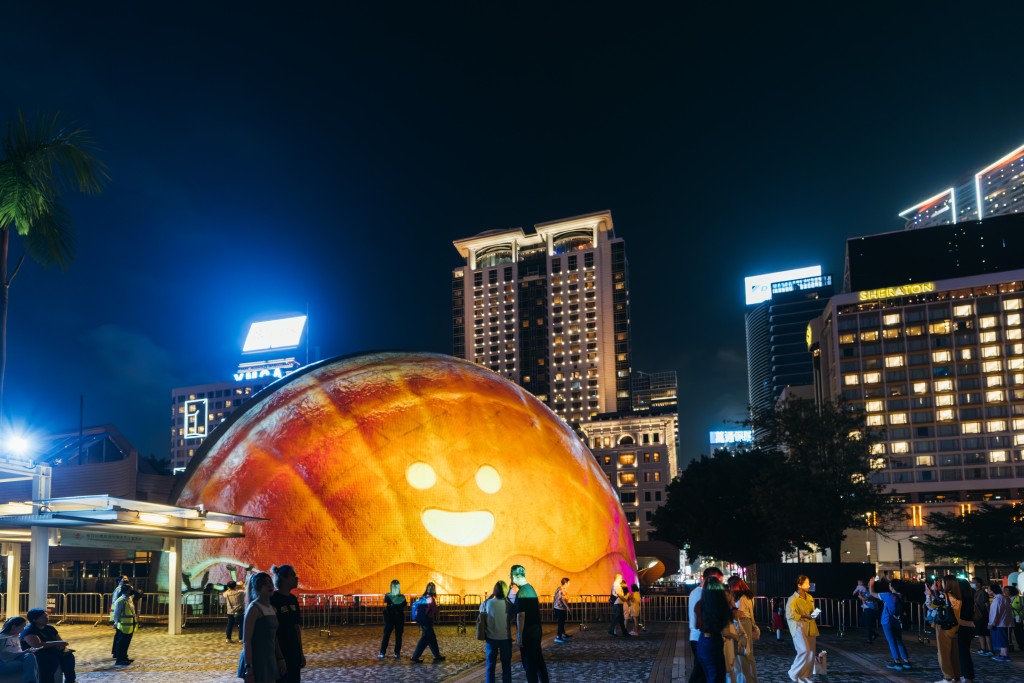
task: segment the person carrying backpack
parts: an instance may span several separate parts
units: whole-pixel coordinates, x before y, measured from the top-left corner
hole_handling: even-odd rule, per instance
[[[1010,597],[1011,610],[1013,617],[1013,630],[1018,650],[1024,651],[1024,598],[1017,587],[1008,585],[1007,590]]]
[[[428,646],[431,651],[434,663],[443,661],[447,658],[440,654],[437,639],[434,630],[434,622],[440,612],[436,597],[436,588],[434,582],[428,583],[422,596],[412,604],[413,618],[421,629],[421,636],[410,659],[415,663],[422,663],[421,655]]]

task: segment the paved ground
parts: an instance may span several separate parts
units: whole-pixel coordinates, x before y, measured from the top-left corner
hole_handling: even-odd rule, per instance
[[[303,681],[318,683],[351,681],[408,683],[435,682],[465,683],[482,680],[483,647],[471,633],[460,633],[451,625],[437,628],[442,653],[448,658],[442,663],[433,664],[428,653],[422,666],[408,660],[418,635],[417,627],[408,625],[401,660],[376,658],[380,634],[379,627],[361,626],[335,627],[329,635],[308,629],[304,635],[309,665],[303,673]],[[60,632],[77,650],[80,679],[84,683],[172,682],[179,683],[234,683],[240,645],[224,643],[222,630],[211,628],[188,629],[184,636],[173,637],[156,628],[146,628],[135,637],[130,654],[137,662],[128,668],[113,668],[109,653],[112,630],[105,626],[60,626]],[[647,683],[665,634],[675,631],[666,625],[654,624],[640,638],[625,640],[608,637],[600,624],[588,631],[569,630],[576,636],[566,645],[551,642],[554,629],[546,625],[545,655],[552,682]],[[819,649],[829,651],[829,675],[814,680],[831,683],[862,683],[881,681],[917,683],[940,680],[934,643],[918,643],[914,634],[905,639],[916,669],[896,674],[883,668],[889,661],[887,646],[881,637],[869,646],[856,631],[841,639],[828,630],[818,641]],[[785,683],[794,650],[787,634],[781,643],[766,631],[755,650],[761,683]],[[1014,652],[1012,664],[1003,664],[976,656],[977,683],[1021,683],[1024,679],[1024,655]],[[519,683],[525,680],[519,661],[513,663],[513,680]],[[689,650],[687,642],[678,643],[677,655]]]

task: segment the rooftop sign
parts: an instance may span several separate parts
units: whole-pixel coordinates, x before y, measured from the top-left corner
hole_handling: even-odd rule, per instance
[[[869,301],[934,292],[935,288],[935,282],[926,282],[924,283],[912,284],[861,291],[858,293],[860,301]]]
[[[243,346],[243,353],[250,353],[280,349],[294,348],[299,345],[306,322],[308,316],[303,315],[293,317],[252,323]]]
[[[819,276],[823,275],[821,265],[747,277],[745,279],[745,289],[746,305],[752,305],[772,299],[771,287],[773,283]]]

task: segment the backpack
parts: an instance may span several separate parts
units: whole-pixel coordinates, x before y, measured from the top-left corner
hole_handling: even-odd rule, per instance
[[[428,623],[427,611],[428,605],[427,601],[425,597],[421,597],[413,602],[411,612],[412,620],[418,624]]]
[[[945,630],[950,630],[959,623],[953,609],[950,605],[944,603],[937,606],[934,619],[934,625]]]

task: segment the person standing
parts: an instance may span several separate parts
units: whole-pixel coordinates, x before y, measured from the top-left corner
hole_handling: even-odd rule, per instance
[[[742,631],[741,642],[745,639],[746,645],[738,654],[733,672],[733,680],[739,683],[757,683],[758,679],[756,662],[754,654],[755,632],[753,597],[750,587],[738,576],[734,575],[729,578],[728,587],[733,596],[736,608],[737,620]]]
[[[623,586],[622,574],[618,572],[613,580],[610,592],[610,597],[613,607],[611,617],[609,635],[617,637],[616,628],[620,629],[622,633],[622,637],[629,637],[626,627],[624,618],[627,599]]]
[[[118,599],[115,604],[113,614],[115,627],[118,632],[116,637],[115,652],[115,666],[129,666],[133,661],[127,657],[129,647],[138,626],[134,604],[135,590],[130,584],[123,584]]]
[[[979,641],[979,647],[974,653],[982,656],[992,656],[993,652],[990,632],[988,628],[989,596],[987,589],[976,578],[971,581],[970,586],[973,594],[974,604],[973,620]]]
[[[700,638],[702,632],[697,620],[695,611],[703,593],[703,586],[710,578],[714,577],[721,581],[723,574],[720,568],[714,567],[709,567],[703,572],[701,585],[693,589],[688,596],[688,621],[690,632],[690,647],[694,662],[698,662],[698,646]],[[687,683],[706,683],[706,679],[702,668],[695,664]]]
[[[541,623],[539,599],[533,586],[527,582],[525,567],[519,564],[511,566],[510,575],[513,583],[519,587],[515,604],[517,631],[516,638],[520,651],[521,659],[528,683],[548,683],[549,679],[541,647],[543,633]]]
[[[569,612],[569,607],[567,597],[567,592],[570,578],[562,578],[560,585],[555,592],[553,600],[553,609],[557,624],[557,633],[555,638],[555,642],[564,643],[571,637],[565,631],[565,622]]]
[[[861,614],[866,634],[866,639],[868,644],[872,643],[876,637],[875,630],[875,625],[877,622],[877,612],[876,603],[869,592],[863,579],[857,581],[857,585],[853,592],[853,597],[859,600],[861,605]]]
[[[436,597],[436,588],[434,582],[429,582],[426,586],[424,593],[418,601],[423,603],[423,610],[417,610],[417,622],[421,630],[421,636],[414,650],[411,659],[415,664],[424,662],[420,657],[424,650],[429,647],[433,656],[434,662],[444,661],[446,658],[440,654],[434,627],[434,622],[440,612]]]
[[[732,608],[722,582],[718,577],[713,576],[706,579],[700,595],[699,605],[695,606],[695,615],[700,633],[700,638],[697,644],[697,661],[702,671],[704,680],[708,683],[725,683],[727,672],[725,645],[722,632],[732,619]]]
[[[991,635],[993,647],[999,650],[999,654],[992,657],[993,661],[1006,663],[1011,661],[1008,655],[1010,635],[1013,625],[1012,613],[1009,599],[1004,594],[1001,586],[997,583],[992,583],[989,588],[992,596],[987,622]]]
[[[301,613],[297,597],[291,593],[298,587],[298,578],[293,565],[286,564],[279,566],[271,566],[275,589],[269,601],[276,611],[278,621],[277,638],[280,649],[285,659],[287,670],[279,679],[279,683],[300,683],[301,669],[307,666],[303,651],[301,631]]]
[[[796,654],[793,664],[788,673],[791,680],[795,682],[804,683],[812,680],[814,659],[816,651],[816,639],[819,634],[813,598],[810,594],[810,578],[801,574],[796,581],[796,591],[787,602],[787,619]]]
[[[116,661],[117,655],[118,630],[114,624],[114,618],[113,616],[114,606],[121,594],[122,586],[129,583],[129,577],[125,575],[121,575],[118,580],[112,593],[110,605],[110,613],[109,620],[114,630],[113,640],[111,650],[111,655]]]
[[[233,579],[226,584],[226,589],[223,595],[227,618],[226,633],[226,642],[232,642],[232,635],[235,625],[238,624],[239,634],[238,632],[239,643],[242,639],[242,618],[244,610],[244,599],[245,593]]]
[[[406,597],[401,592],[400,582],[396,579],[391,581],[389,593],[384,596],[384,630],[378,654],[378,659],[384,659],[391,634],[394,632],[395,639],[394,650],[394,658],[399,660],[402,643],[405,618]]]
[[[66,683],[74,683],[76,678],[74,650],[67,647],[68,643],[60,638],[58,631],[48,623],[48,615],[45,609],[35,608],[27,612],[27,623],[20,636],[22,647],[27,650],[37,648],[35,652],[39,669],[40,681],[51,682],[59,665]]]
[[[870,595],[881,603],[880,623],[894,661],[885,668],[896,670],[909,670],[911,666],[907,649],[902,639],[902,618],[903,602],[898,581],[894,580],[890,583],[885,580],[879,580],[871,579],[868,588]]]
[[[244,618],[243,633],[243,647],[240,655],[237,676],[244,679],[247,683],[274,683],[287,673],[286,661],[277,638],[278,626],[277,612],[270,601],[274,588],[273,578],[267,572],[258,572],[250,575],[247,581],[247,606]]]
[[[1018,650],[1024,651],[1024,597],[1022,597],[1019,589],[1015,586],[1007,586],[1005,590],[1007,596],[1010,600],[1014,623],[1013,629]]]
[[[498,581],[495,585],[490,597],[481,604],[480,611],[485,624],[485,650],[486,672],[485,683],[495,683],[495,672],[498,659],[500,658],[502,671],[502,683],[511,683],[512,677],[511,667],[512,639],[511,630],[514,617],[514,606],[506,599],[507,585],[502,581]]]
[[[8,619],[0,630],[0,674],[4,677],[21,673],[23,683],[39,683],[39,667],[35,653],[41,650],[41,647],[22,649],[19,634],[28,621],[19,615],[15,615]],[[52,678],[46,683],[52,683]]]

